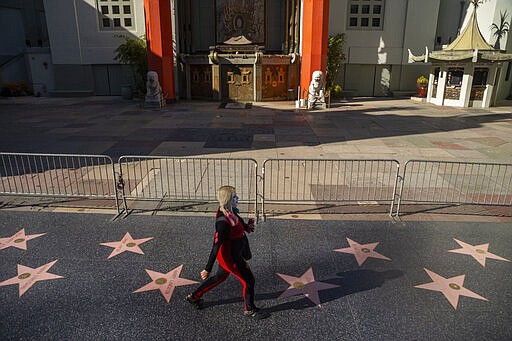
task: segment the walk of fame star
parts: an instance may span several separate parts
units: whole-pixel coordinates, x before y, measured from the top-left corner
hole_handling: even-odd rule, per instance
[[[510,262],[510,260],[504,258],[496,255],[487,251],[489,246],[489,243],[477,245],[472,245],[458,240],[454,238],[454,240],[463,248],[450,250],[448,251],[450,252],[462,254],[466,254],[471,256],[478,261],[481,265],[485,267],[486,258],[488,258]]]
[[[154,238],[153,237],[138,239],[133,239],[128,231],[121,240],[117,242],[110,242],[100,243],[100,245],[106,246],[114,248],[112,252],[107,258],[109,259],[125,251],[133,252],[140,254],[144,254],[144,253],[139,246],[141,244]]]
[[[347,248],[337,249],[333,251],[340,252],[354,254],[354,255],[359,266],[361,266],[369,257],[387,260],[391,260],[391,259],[375,251],[374,250],[379,243],[380,242],[376,242],[367,244],[360,244],[348,238],[346,238],[350,246]]]
[[[296,277],[277,273],[277,275],[290,284],[289,288],[282,293],[277,299],[303,294],[305,296],[318,306],[321,306],[321,304],[319,296],[318,291],[333,288],[340,286],[316,281],[315,280],[312,268],[310,267],[304,274],[299,277]]]
[[[441,292],[447,299],[455,310],[458,304],[459,296],[465,296],[487,301],[487,299],[463,287],[465,275],[461,275],[449,278],[445,278],[425,268],[424,269],[433,281],[433,282],[414,286],[417,288]]]
[[[62,278],[64,277],[46,272],[58,261],[56,260],[46,264],[34,269],[20,264],[17,265],[17,269],[18,275],[14,277],[4,281],[0,282],[0,286],[3,286],[15,284],[19,284],[19,298],[31,287],[38,281],[50,280],[55,279]]]
[[[153,281],[149,283],[133,292],[135,293],[153,290],[160,290],[168,304],[175,288],[175,287],[180,286],[188,285],[197,283],[199,282],[179,277],[182,270],[183,264],[165,274],[146,269],[146,271]]]
[[[0,250],[10,247],[15,247],[23,250],[27,250],[27,241],[41,236],[47,233],[30,235],[26,235],[24,229],[21,229],[13,235],[9,237],[4,238],[0,238]]]

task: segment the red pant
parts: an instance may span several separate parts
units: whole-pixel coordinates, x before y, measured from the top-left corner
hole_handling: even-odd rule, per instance
[[[198,299],[204,295],[208,291],[212,289],[227,279],[229,274],[233,274],[243,284],[244,310],[251,310],[255,308],[254,299],[254,286],[255,280],[253,274],[244,258],[240,258],[233,259],[231,255],[231,248],[229,242],[224,242],[220,247],[217,257],[219,264],[219,268],[216,274],[210,277],[198,287],[198,288],[193,294],[194,298]]]

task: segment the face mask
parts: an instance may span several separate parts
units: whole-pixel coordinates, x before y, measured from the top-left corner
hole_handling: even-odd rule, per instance
[[[233,208],[237,208],[238,206],[238,200],[239,198],[236,193],[233,197],[232,202],[232,206]]]

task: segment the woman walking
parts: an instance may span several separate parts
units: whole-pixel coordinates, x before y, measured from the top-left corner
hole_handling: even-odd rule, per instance
[[[255,279],[246,259],[250,257],[250,252],[248,248],[248,241],[244,233],[254,231],[254,220],[250,219],[247,225],[243,220],[236,212],[238,204],[238,197],[234,187],[230,186],[221,186],[217,192],[217,198],[219,203],[219,207],[216,213],[215,233],[213,245],[208,262],[205,268],[201,273],[201,277],[204,281],[195,291],[186,297],[187,301],[200,310],[202,301],[201,297],[207,292],[226,280],[231,273],[243,284],[244,315],[250,317],[260,319],[269,316],[254,305],[254,287]],[[217,273],[213,276],[209,277],[214,263],[217,258],[219,265]]]

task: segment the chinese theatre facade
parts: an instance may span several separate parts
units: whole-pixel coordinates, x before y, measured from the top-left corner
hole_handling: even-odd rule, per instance
[[[196,99],[210,99],[224,101],[259,101],[284,100],[296,97],[299,70],[299,1],[231,0],[201,1],[180,0],[177,7],[178,65],[180,93],[182,97]]]
[[[312,70],[321,70],[325,72],[327,51],[327,33],[329,0],[307,0],[301,6],[301,0],[176,0],[174,11],[170,17],[169,0],[145,0],[146,34],[149,51],[149,69],[172,76],[167,86],[163,79],[162,86],[167,99],[175,99],[173,94],[178,93],[180,98],[224,101],[268,101],[297,99],[300,83],[309,85]],[[176,63],[175,71],[171,62],[175,57]],[[171,28],[175,29],[173,42]],[[169,16],[173,23],[167,23]]]

